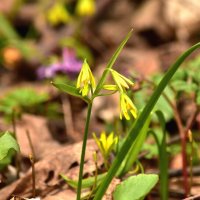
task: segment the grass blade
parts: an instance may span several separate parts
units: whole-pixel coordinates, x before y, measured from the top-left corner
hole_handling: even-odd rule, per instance
[[[131,36],[133,31],[132,29],[127,35],[123,41],[121,43],[109,61],[106,67],[106,69],[105,69],[101,78],[99,81],[99,82],[94,93],[94,97],[96,94],[97,96],[102,87],[109,73],[109,68],[110,70],[113,66],[120,53],[127,42]]]

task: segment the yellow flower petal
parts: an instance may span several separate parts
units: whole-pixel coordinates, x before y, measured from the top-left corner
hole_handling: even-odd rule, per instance
[[[117,86],[115,85],[103,85],[103,89],[112,91],[116,91],[117,90]]]
[[[71,19],[71,17],[67,10],[65,9],[64,5],[60,3],[56,3],[53,7],[48,10],[47,14],[47,18],[49,22],[53,25],[58,25],[60,23],[66,23],[70,21]]]
[[[96,86],[95,81],[95,80],[88,64],[86,60],[85,59],[83,64],[77,80],[76,87],[81,90],[79,90],[82,95],[83,96],[87,96],[91,88],[93,92]]]
[[[116,84],[121,92],[125,91],[124,90],[129,88],[129,85],[133,85],[134,83],[130,80],[124,76],[115,71],[116,70],[110,69],[112,76]]]
[[[126,120],[130,120],[129,111],[135,119],[137,116],[137,110],[130,98],[124,93],[121,93],[120,96],[120,104],[121,108],[120,117],[121,120],[123,115],[126,119]]]
[[[94,0],[79,0],[76,7],[76,13],[80,16],[90,16],[94,14],[96,9],[96,8]]]
[[[107,136],[105,132],[103,131],[100,136],[100,138],[99,140],[93,132],[93,136],[103,156],[106,158],[108,157],[110,153],[113,149],[114,145],[117,143],[118,139],[118,137],[114,137],[114,133],[112,132]]]

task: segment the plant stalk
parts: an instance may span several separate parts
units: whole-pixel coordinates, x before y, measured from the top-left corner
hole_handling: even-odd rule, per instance
[[[89,125],[91,114],[92,107],[92,103],[91,101],[88,105],[88,108],[86,121],[84,133],[83,143],[82,146],[81,157],[80,161],[79,176],[78,183],[77,194],[77,198],[75,199],[80,200],[81,198],[81,193],[82,183],[83,173],[84,163],[86,148],[87,141],[88,135]]]
[[[181,142],[181,149],[182,165],[183,181],[183,185],[186,198],[189,193],[189,185],[187,169],[187,155],[186,150],[187,142],[186,133],[184,128],[184,124],[183,126],[180,115],[177,108],[177,105],[172,102],[165,93],[163,95],[167,101],[170,105],[174,112],[174,117],[177,125],[180,138]]]

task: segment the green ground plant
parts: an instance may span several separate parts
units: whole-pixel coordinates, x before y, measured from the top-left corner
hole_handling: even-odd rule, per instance
[[[87,141],[89,125],[92,109],[94,99],[100,96],[110,95],[118,92],[120,100],[120,106],[121,110],[120,115],[120,119],[124,118],[127,120],[134,119],[122,144],[106,174],[95,190],[93,200],[101,200],[114,176],[122,176],[128,172],[132,168],[133,164],[137,158],[138,154],[145,139],[151,118],[151,114],[156,103],[171,79],[179,67],[188,56],[195,50],[200,47],[200,42],[193,46],[180,56],[164,75],[141,112],[138,112],[130,97],[128,96],[127,89],[134,84],[131,80],[118,73],[112,68],[119,54],[130,37],[132,33],[132,30],[122,42],[108,63],[97,85],[94,77],[86,60],[84,62],[80,73],[78,77],[76,86],[64,84],[65,83],[53,83],[53,85],[62,91],[82,99],[88,104],[88,109],[85,127],[82,149],[80,165],[79,178],[77,184],[77,200],[81,200],[81,190],[83,185],[82,183],[86,180],[82,180],[83,174],[84,160]],[[144,175],[142,185],[145,189],[145,183],[148,189],[150,184],[150,189],[146,190],[143,190],[144,193],[136,199],[142,199],[158,181],[157,175],[152,175],[154,178],[148,181],[149,175]],[[163,138],[158,144],[160,155],[166,155],[164,125],[163,128]],[[126,187],[124,188],[134,187],[136,176],[132,179],[128,179],[120,184],[117,188]],[[162,186],[167,185],[166,169],[167,163],[160,165],[160,170],[165,170],[165,175],[162,176]],[[111,75],[114,81],[114,85],[106,84],[107,76]],[[124,193],[125,189],[116,189],[114,199],[120,194],[117,192],[121,191],[123,196],[129,194]],[[161,191],[164,200],[166,197],[166,191]],[[130,196],[125,196],[126,200],[130,198]],[[105,89],[106,90],[111,92],[104,93]]]
[[[49,98],[48,94],[44,93],[39,95],[38,94],[34,89],[28,88],[21,88],[11,91],[5,95],[5,96],[0,99],[0,113],[2,113],[4,117],[8,122],[12,120],[13,115],[14,113],[15,117],[20,117],[22,113],[26,113],[24,112],[31,113],[43,113],[44,106],[42,106]]]
[[[199,96],[200,92],[199,87],[200,82],[199,75],[200,58],[198,56],[190,61],[184,63],[183,67],[179,69],[171,80],[154,108],[154,110],[162,110],[166,123],[174,120],[177,126],[180,140],[181,147],[179,148],[182,155],[182,162],[184,178],[184,184],[185,194],[188,195],[189,193],[189,184],[190,186],[187,170],[189,153],[187,153],[188,146],[188,134],[192,127],[199,112]],[[133,95],[137,106],[141,109],[143,108],[147,101],[147,96],[152,93],[156,86],[164,75],[164,73],[157,73],[157,74],[145,80],[144,81],[140,90]],[[186,108],[189,104],[193,106],[189,116],[183,117],[185,111],[179,107]],[[158,123],[159,119],[153,118],[154,123]],[[158,134],[154,134],[154,136],[158,137]],[[169,150],[173,148],[172,145]],[[141,104],[141,99],[143,100]]]
[[[0,170],[4,169],[7,166],[12,162],[12,159],[16,152],[19,152],[20,149],[18,144],[12,133],[8,132],[4,132],[0,133]]]

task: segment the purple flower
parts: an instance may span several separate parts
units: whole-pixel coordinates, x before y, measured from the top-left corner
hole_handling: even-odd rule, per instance
[[[62,67],[64,71],[64,72],[72,74],[78,74],[80,71],[82,66],[82,62],[78,61],[75,55],[75,52],[69,49],[65,48],[63,50],[62,59],[63,57],[62,63]]]
[[[59,72],[65,73],[71,77],[72,77],[77,74],[78,74],[82,66],[82,62],[81,62],[77,59],[74,51],[66,48],[64,48],[62,54],[62,59],[60,62],[58,61],[48,66],[42,66],[37,70],[37,74],[39,79],[50,78],[51,78],[57,74]]]

